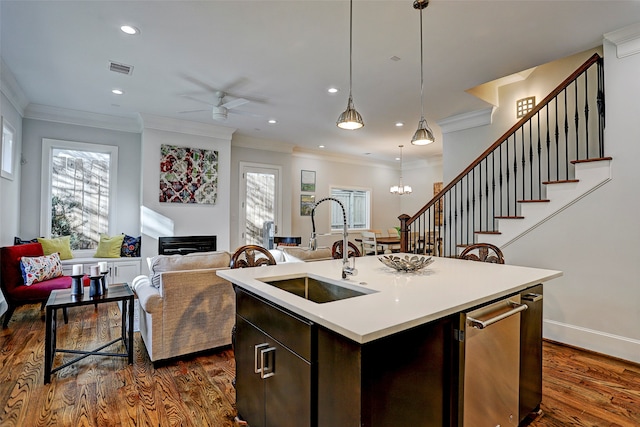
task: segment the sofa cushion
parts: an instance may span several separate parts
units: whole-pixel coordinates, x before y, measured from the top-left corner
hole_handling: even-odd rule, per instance
[[[150,265],[150,273],[152,284],[158,288],[160,284],[160,273],[168,271],[177,271],[228,267],[230,263],[231,257],[229,253],[225,251],[218,251],[214,252],[198,252],[185,255],[158,255],[151,260]]]
[[[43,282],[35,283],[30,286],[19,286],[13,290],[12,295],[16,300],[23,301],[40,301],[47,300],[52,290],[61,289],[67,289],[71,287],[71,282],[72,280],[70,276],[60,276]],[[85,286],[87,283],[85,280]]]
[[[105,234],[101,234],[99,242],[98,247],[94,256],[96,258],[120,258],[122,243],[123,245],[124,234],[113,236],[109,236]]]
[[[141,241],[141,236],[135,237],[124,234],[123,241],[121,246],[121,250],[120,257],[140,257]]]
[[[20,261],[23,256],[35,257],[44,255],[43,248],[40,243],[30,243],[26,244],[3,247],[0,251],[0,278],[3,282],[4,288],[8,293],[12,294],[14,289],[23,287],[24,283],[20,266]]]
[[[63,236],[55,238],[50,239],[38,237],[37,240],[42,246],[44,255],[49,255],[56,252],[60,254],[60,260],[72,259],[73,257],[70,246],[70,236]]]
[[[36,257],[32,257],[22,256],[20,264],[24,283],[26,286],[64,275],[58,252],[53,254]]]
[[[285,254],[287,262],[290,262],[298,260],[307,261],[312,261],[325,260],[332,259],[332,253],[331,248],[323,247],[319,247],[315,251],[305,247],[282,247],[281,249]]]

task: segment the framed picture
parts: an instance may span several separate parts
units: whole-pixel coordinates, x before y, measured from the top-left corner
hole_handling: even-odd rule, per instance
[[[301,170],[301,191],[310,192],[315,192],[316,188],[316,172],[307,170]]]
[[[310,216],[312,211],[315,204],[315,196],[313,195],[301,195],[300,204],[300,215],[303,216]]]
[[[160,166],[159,201],[166,203],[197,204],[203,204],[212,205],[216,203],[218,187],[218,151],[161,144]]]
[[[4,118],[0,119],[2,123],[2,145],[0,155],[0,160],[1,164],[0,169],[0,176],[13,181],[14,175],[14,161],[15,139],[15,130]]]

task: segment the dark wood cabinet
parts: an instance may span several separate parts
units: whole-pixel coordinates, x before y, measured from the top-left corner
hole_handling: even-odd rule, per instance
[[[251,427],[315,427],[315,403],[312,396],[315,385],[312,367],[312,351],[311,347],[312,323],[296,317],[264,301],[236,289],[237,301],[236,335],[235,344],[236,370],[236,403],[239,416],[249,423]]]

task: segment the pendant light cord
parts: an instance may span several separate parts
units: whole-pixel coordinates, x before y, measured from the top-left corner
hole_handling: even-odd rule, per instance
[[[353,12],[352,14],[353,8],[353,0],[350,0],[350,40],[349,53],[350,59],[349,92],[349,102],[351,105],[352,99],[352,32],[353,34],[352,29]]]
[[[423,27],[422,16],[423,8],[420,8],[420,51],[421,73],[421,118],[424,122],[424,95],[423,97],[424,90],[423,67]]]

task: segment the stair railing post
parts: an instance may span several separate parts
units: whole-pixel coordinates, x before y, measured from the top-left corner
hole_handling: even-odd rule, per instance
[[[409,238],[408,239],[409,233],[409,229],[407,225],[407,221],[411,218],[408,214],[403,214],[398,217],[400,221],[400,248],[401,252],[405,253],[409,252],[408,248]]]

